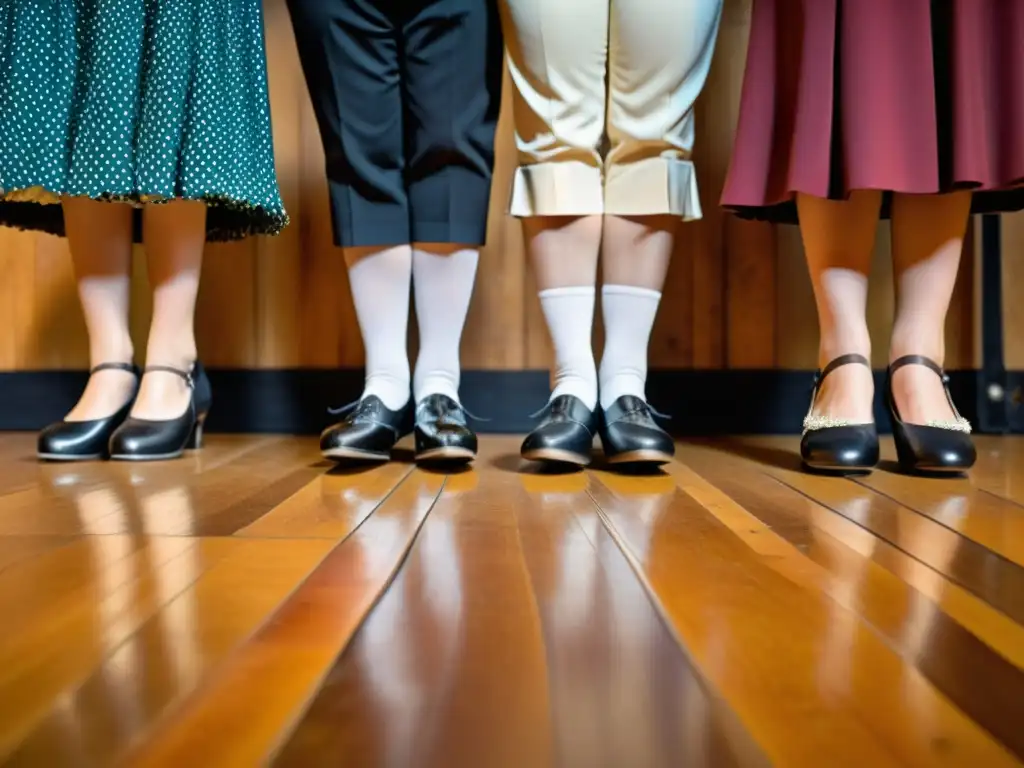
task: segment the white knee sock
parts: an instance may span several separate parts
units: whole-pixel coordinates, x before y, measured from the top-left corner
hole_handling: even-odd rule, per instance
[[[447,253],[435,253],[416,247],[413,252],[413,278],[420,345],[413,381],[413,394],[417,402],[432,394],[444,394],[459,403],[460,365],[460,347],[462,334],[473,290],[479,255],[478,249],[469,248]]]
[[[604,285],[602,292],[602,304],[605,333],[605,345],[600,367],[600,401],[603,408],[608,408],[622,395],[632,395],[646,400],[645,389],[646,381],[648,344],[662,293],[650,289],[620,285]]]
[[[366,378],[363,396],[377,395],[388,409],[396,410],[407,404],[410,394],[410,376],[407,345],[407,336],[412,256],[410,247],[406,245],[393,247],[365,257],[351,265],[348,271],[356,312],[364,343],[366,358]]]
[[[540,292],[539,296],[555,351],[554,387],[551,395],[552,399],[561,395],[575,395],[589,408],[593,409],[597,402],[597,376],[592,347],[592,334],[595,299],[595,288],[587,286],[546,289]]]

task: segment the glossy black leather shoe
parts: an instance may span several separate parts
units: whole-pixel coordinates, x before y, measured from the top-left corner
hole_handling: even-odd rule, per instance
[[[897,359],[888,367],[887,402],[891,415],[893,435],[899,466],[906,473],[958,473],[968,470],[976,462],[976,450],[970,435],[972,425],[957,412],[948,387],[949,379],[941,367],[931,359],[918,355],[909,355]],[[892,376],[900,368],[907,365],[922,365],[933,371],[941,378],[947,400],[954,415],[954,420],[919,425],[904,422],[899,415],[892,389]]]
[[[611,464],[629,463],[664,464],[674,457],[674,440],[654,421],[652,408],[641,398],[631,395],[624,395],[616,400],[608,409],[604,410],[600,428],[601,441],[606,459]]]
[[[183,414],[173,419],[165,420],[149,420],[130,417],[111,435],[109,446],[110,458],[115,460],[136,461],[152,461],[179,458],[185,450],[201,448],[203,426],[212,402],[212,393],[209,381],[201,364],[197,361],[189,371],[166,366],[146,366],[143,374],[162,373],[175,375],[184,379],[191,391],[189,403]]]
[[[829,374],[840,366],[851,364],[860,364],[870,368],[870,363],[864,356],[857,354],[847,354],[833,360],[815,375],[811,406],[804,421],[800,450],[802,461],[807,468],[820,471],[845,472],[866,471],[875,467],[879,460],[879,441],[875,423],[851,423],[840,419],[812,416],[814,404],[822,382]]]
[[[571,395],[561,395],[550,401],[538,414],[542,421],[525,439],[521,448],[521,454],[526,460],[586,466],[590,463],[592,456],[593,438],[597,430],[598,421],[597,414],[589,409],[579,398]]]
[[[328,428],[321,434],[320,445],[322,456],[337,461],[359,460],[380,461],[390,459],[391,448],[409,431],[412,409],[411,401],[397,411],[389,410],[377,396],[370,395],[347,407],[350,411],[344,420]]]
[[[417,461],[428,461],[467,462],[475,458],[478,447],[477,435],[468,427],[465,410],[461,404],[443,394],[432,394],[423,399],[416,407],[414,435],[416,450],[415,457]]]
[[[102,419],[75,422],[63,421],[49,425],[40,432],[37,443],[37,458],[48,461],[80,461],[106,458],[110,436],[127,418],[134,402],[134,393],[128,402],[114,414]],[[90,375],[103,370],[116,370],[132,373],[138,380],[139,372],[136,366],[128,363],[103,363],[90,370]],[[136,380],[136,393],[139,384]]]

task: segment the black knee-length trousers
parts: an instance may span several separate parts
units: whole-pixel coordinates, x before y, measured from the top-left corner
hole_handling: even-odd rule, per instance
[[[382,246],[421,242],[478,245],[484,243],[494,157],[494,135],[500,103],[503,52],[496,0],[288,0],[302,65],[313,102],[325,151],[335,242],[343,246]]]

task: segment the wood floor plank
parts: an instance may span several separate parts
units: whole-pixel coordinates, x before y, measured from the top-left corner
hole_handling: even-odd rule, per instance
[[[483,436],[479,458],[469,470],[441,472],[400,459],[373,467],[346,468],[323,462],[313,437],[214,435],[207,448],[175,462],[40,464],[32,460],[34,435],[0,435],[0,765],[291,766],[346,765],[654,767],[1024,765],[1024,572],[1018,535],[1024,508],[1024,439],[978,437],[979,463],[966,479],[948,481],[897,476],[886,461],[871,477],[850,480],[800,472],[795,438],[720,438],[679,444],[677,461],[654,473],[544,472],[518,458],[519,438]]]
[[[0,636],[0,757],[12,750],[56,702],[76,689],[88,675],[163,606],[191,584],[206,569],[215,564],[238,545],[228,540],[201,543],[183,538],[144,541],[121,535],[82,539],[74,545],[34,561],[15,575],[17,582],[10,587],[22,606],[18,610],[6,599],[0,608],[8,630]]]
[[[816,566],[748,513],[746,523],[735,527],[720,519],[741,521],[743,509],[732,509],[727,496],[698,500],[680,488],[662,513],[649,522],[640,517],[629,494],[643,479],[602,475],[594,495],[607,521],[631,557],[704,675],[715,685],[774,763],[789,766],[965,765],[965,761],[988,765],[1020,765],[1013,755],[944,699],[917,670],[903,661],[863,620],[828,596],[799,582]]]
[[[396,463],[388,463],[367,470],[335,468],[330,471],[317,473],[316,478],[279,504],[269,513],[239,531],[239,536],[297,538],[310,537],[341,539],[350,534],[412,470],[412,466]]]
[[[1019,505],[1024,505],[1024,447],[1020,440],[998,436],[975,435],[974,438],[978,453],[977,464],[970,470],[970,478],[974,486]]]
[[[326,554],[330,543],[316,540],[293,541],[284,545],[274,542],[234,539],[217,542],[222,546],[229,540],[230,550],[220,561],[157,610],[128,640],[120,645],[80,686],[57,697],[54,707],[8,757],[5,764],[13,766],[52,766],[73,764],[112,765],[175,703],[193,691],[240,643],[250,636]],[[180,569],[170,568],[171,592],[194,574],[193,566],[184,563]]]
[[[767,760],[725,702],[710,691],[659,615],[627,561],[602,522],[589,491],[589,476],[522,474],[521,479],[527,498],[513,500],[523,555],[535,592],[547,655],[550,698],[558,766],[660,766],[767,766]],[[663,484],[653,477],[636,500],[645,519],[660,513],[668,499]]]
[[[897,529],[889,527],[893,520],[898,520],[903,508],[878,501],[870,492],[851,483],[838,483],[808,475],[787,473],[780,480],[835,514],[815,517],[822,530],[833,530],[838,538],[862,551],[939,604],[944,611],[1019,667],[1024,668],[1024,627],[1012,617],[1021,617],[1020,603],[1014,586],[998,573],[1009,565],[990,553],[979,557],[974,547],[968,546],[969,555],[962,554],[963,540],[921,518],[901,521]],[[857,535],[862,531],[868,538]]]
[[[322,471],[316,467],[320,460],[314,444],[290,437],[256,441],[250,449],[231,452],[233,459],[206,467],[207,459],[195,456],[179,461],[137,464],[129,462],[99,462],[87,464],[48,466],[36,486],[0,497],[0,535],[97,535],[136,533],[143,535],[223,535],[252,522]]]
[[[522,551],[514,506],[518,484],[517,475],[502,472],[470,473],[452,476],[392,586],[326,677],[316,697],[274,762],[278,766],[393,765],[442,766],[543,767],[555,765],[545,652],[538,613]]]
[[[823,515],[826,520],[837,515],[767,474],[756,465],[724,455],[720,451],[688,447],[682,448],[680,458],[714,488],[714,493],[723,494],[785,538],[821,570],[806,575],[806,583],[828,595],[839,604],[863,618],[909,664],[920,671],[937,690],[1018,756],[1024,759],[1024,736],[1019,728],[1017,707],[1024,699],[1024,672],[948,615],[934,601],[876,563],[853,550],[818,524]],[[836,485],[853,485],[840,479],[829,478]]]
[[[893,507],[862,486],[842,479],[822,476],[760,464],[760,469],[773,478],[807,497],[811,505],[807,510],[813,527],[830,535],[889,571],[934,602],[948,615],[1018,667],[1024,668],[1024,628],[1000,610],[958,584],[953,555],[961,540],[942,527],[897,505]],[[727,454],[731,441],[721,448]],[[801,505],[794,503],[793,507],[798,510]]]
[[[77,537],[69,536],[47,536],[14,536],[0,537],[0,574],[5,569],[22,562],[32,559],[49,551],[60,548],[74,542]]]
[[[227,766],[256,766],[272,753],[338,653],[344,648],[366,614],[393,577],[443,486],[443,477],[416,470],[352,534],[330,552],[320,565],[254,636],[166,719],[125,761],[132,766],[161,766],[205,764]],[[334,546],[331,540],[308,539],[323,546]],[[267,546],[280,546],[274,539],[259,540]],[[210,740],[209,733],[219,734],[217,740]]]
[[[974,487],[970,478],[930,478],[912,477],[891,472],[879,471],[858,480],[862,484],[923,515],[1021,566],[1024,566],[1024,507]]]
[[[1024,569],[1007,559],[929,516],[920,514],[866,485],[840,478],[822,478],[796,470],[781,468],[774,448],[765,449],[765,441],[729,441],[722,444],[724,461],[730,451],[760,462],[770,472],[787,484],[810,495],[822,504],[935,570],[1018,623],[1024,625]],[[1012,510],[1006,510],[1006,514],[1019,514]]]

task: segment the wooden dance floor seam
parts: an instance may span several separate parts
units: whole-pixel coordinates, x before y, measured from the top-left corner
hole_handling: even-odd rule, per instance
[[[544,472],[520,459],[514,437],[485,437],[473,468],[451,472],[415,467],[407,450],[389,464],[351,468],[322,462],[313,439],[269,436],[212,436],[206,449],[177,462],[38,464],[31,435],[5,434],[0,442],[0,766],[409,766],[487,768],[699,766],[1023,766],[1024,745],[1024,439],[979,437],[979,464],[967,478],[906,477],[894,472],[892,444],[886,440],[882,466],[871,475],[843,478],[802,473],[792,438],[736,438],[678,443],[677,460],[654,473],[623,475],[596,464],[586,471]]]

